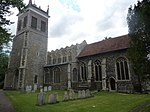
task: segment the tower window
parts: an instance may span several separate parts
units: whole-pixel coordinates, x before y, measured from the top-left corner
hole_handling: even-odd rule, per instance
[[[36,74],[34,78],[34,83],[37,84],[38,80],[38,76]]]
[[[32,16],[31,25],[32,28],[37,29],[37,18],[36,18]]]
[[[21,30],[22,20],[19,20],[18,23],[18,31],[20,31]]]
[[[27,24],[27,16],[24,17],[23,28],[25,28]]]
[[[46,22],[42,21],[41,22],[41,31],[45,32],[46,30]]]

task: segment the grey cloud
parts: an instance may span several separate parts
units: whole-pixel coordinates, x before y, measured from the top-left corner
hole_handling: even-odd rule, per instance
[[[72,33],[71,32],[70,27],[77,22],[82,21],[82,18],[78,16],[72,15],[65,15],[67,16],[63,16],[57,24],[53,24],[55,25],[51,28],[53,29],[50,29],[50,36],[55,37],[60,37],[64,35]]]
[[[124,27],[126,26],[126,12],[128,8],[131,4],[130,3],[132,2],[122,0],[121,1],[117,1],[112,4],[112,5],[108,7],[106,5],[107,10],[106,8],[105,12],[102,13],[106,15],[103,15],[103,19],[99,20],[96,25],[98,30],[103,31],[108,30],[116,27],[115,26],[116,23],[121,21],[122,22],[121,26]]]
[[[104,31],[109,29],[115,26],[115,21],[112,21],[115,19],[111,16],[105,16],[104,18],[96,23],[96,25],[98,29],[99,30]]]

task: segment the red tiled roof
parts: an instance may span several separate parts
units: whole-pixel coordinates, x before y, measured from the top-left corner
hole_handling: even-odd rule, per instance
[[[85,47],[80,53],[78,56],[78,57],[82,57],[89,56],[101,53],[105,53],[107,52],[119,50],[123,49],[127,49],[129,47],[130,37],[129,39],[128,35],[125,35],[117,37],[104,40],[90,44],[89,44],[86,46]]]

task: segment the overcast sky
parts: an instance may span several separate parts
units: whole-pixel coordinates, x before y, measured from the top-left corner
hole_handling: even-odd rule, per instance
[[[46,11],[47,9],[48,4],[49,6],[49,14],[51,17],[49,18],[48,47],[48,51],[49,51],[72,45],[73,44],[80,43],[84,40],[86,40],[88,44],[104,39],[106,37],[114,37],[123,35],[128,33],[127,21],[126,20],[128,9],[131,5],[137,4],[137,0],[33,0],[33,1],[37,6],[41,6],[42,9]],[[15,24],[10,26],[12,34],[15,34],[17,25],[16,26],[17,18],[16,14],[18,13],[17,10],[13,9],[14,15],[10,17],[12,19],[11,20],[15,21]],[[24,1],[27,5],[29,0],[24,0]]]

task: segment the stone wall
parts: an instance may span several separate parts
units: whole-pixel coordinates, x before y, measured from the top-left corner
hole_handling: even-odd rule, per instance
[[[102,83],[104,79],[106,84],[106,86],[105,84],[106,88],[105,90],[111,90],[110,83],[110,78],[113,78],[115,81],[115,90],[126,92],[130,92],[133,88],[131,82],[131,77],[130,78],[130,80],[124,81],[118,81],[117,77],[116,68],[116,62],[117,58],[121,57],[125,57],[126,59],[126,50],[122,50],[118,51],[110,52],[106,53],[98,54],[92,56],[84,57],[78,59],[79,61],[79,67],[78,69],[80,70],[81,63],[83,62],[85,63],[87,68],[86,69],[87,73],[88,75],[92,74],[93,77],[95,77],[94,74],[94,67],[93,63],[97,60],[99,60],[101,63],[103,59],[106,59],[106,69],[104,68],[102,68],[106,70],[101,70],[106,72],[106,77],[103,78],[102,81],[96,81],[94,78],[94,82],[96,86],[96,89],[101,90],[103,89],[103,85]],[[92,66],[90,71],[92,71],[92,73],[88,73],[89,72],[88,68],[88,64],[90,60],[92,62]],[[87,84],[89,84],[89,87],[90,86],[92,85],[90,85],[92,82],[91,82]],[[81,74],[80,73],[80,77],[81,79]],[[129,72],[130,76],[131,76],[131,74]],[[100,65],[103,66],[103,65],[104,64]],[[83,82],[81,80],[79,81]],[[130,67],[129,63],[128,64]],[[130,72],[130,68],[129,71]],[[88,80],[86,81],[88,82]]]
[[[52,71],[48,74],[53,74],[54,68],[58,67],[61,71],[60,76],[60,83],[57,83],[49,82],[49,84],[46,84],[44,81],[44,85],[50,85],[53,87],[51,88],[59,89],[57,88],[62,89],[70,88],[72,85],[72,81],[73,75],[72,77],[73,71],[73,69],[76,68],[78,72],[78,68],[77,57],[78,55],[81,51],[86,45],[86,43],[84,40],[81,44],[71,45],[69,48],[68,46],[64,48],[58,49],[54,51],[48,52],[47,59],[47,65],[44,67],[45,73],[43,74],[46,74],[46,69],[50,69],[48,70]],[[47,75],[43,75],[45,76]]]

